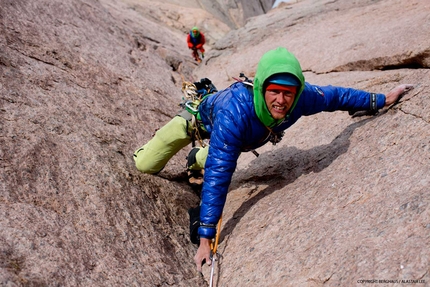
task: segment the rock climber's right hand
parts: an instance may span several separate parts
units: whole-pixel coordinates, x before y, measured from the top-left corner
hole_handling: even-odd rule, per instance
[[[204,238],[200,238],[200,244],[196,254],[194,257],[194,259],[197,269],[197,271],[202,272],[202,266],[205,259],[207,265],[210,266],[212,262],[211,263],[210,255],[211,251],[210,244],[212,240],[210,239]]]

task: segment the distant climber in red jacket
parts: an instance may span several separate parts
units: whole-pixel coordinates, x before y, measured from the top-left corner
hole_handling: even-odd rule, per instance
[[[203,46],[205,43],[205,37],[203,33],[199,31],[198,26],[197,28],[196,26],[192,28],[187,36],[187,40],[188,48],[192,50],[193,50],[192,55],[198,62],[199,59],[197,51],[198,49],[201,53],[201,57],[204,58],[204,54],[205,50]]]

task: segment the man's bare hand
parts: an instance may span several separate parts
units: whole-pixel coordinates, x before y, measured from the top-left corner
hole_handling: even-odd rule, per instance
[[[210,246],[211,240],[212,239],[200,238],[200,244],[196,254],[194,257],[194,259],[197,269],[201,274],[202,270],[202,264],[204,260],[205,260],[208,266],[210,266],[212,262],[211,263],[210,254],[211,250]]]
[[[387,107],[398,101],[399,97],[405,93],[406,92],[413,89],[414,87],[414,85],[410,84],[403,84],[396,87],[390,91],[386,94],[386,98],[385,107]]]

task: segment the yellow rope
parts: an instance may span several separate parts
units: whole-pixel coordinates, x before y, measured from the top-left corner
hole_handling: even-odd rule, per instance
[[[214,254],[216,254],[217,248],[219,241],[221,227],[222,221],[222,215],[219,220],[217,225],[217,229],[216,234],[215,241],[211,243],[211,247],[213,255]]]

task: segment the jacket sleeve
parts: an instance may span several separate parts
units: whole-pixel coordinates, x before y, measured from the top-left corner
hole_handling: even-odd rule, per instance
[[[191,40],[190,34],[188,34],[187,37],[187,42],[188,48],[191,48],[189,49],[193,48],[193,44]]]
[[[233,115],[226,109],[218,112],[213,124],[208,155],[205,166],[204,183],[203,183],[201,204],[200,208],[200,226],[198,232],[200,237],[207,238],[214,238],[216,231],[216,225],[222,213],[225,204],[228,191],[232,176],[237,164],[241,149],[242,141],[238,136],[245,134],[239,129],[240,125],[236,123]]]
[[[349,88],[333,86],[318,86],[307,83],[298,103],[298,107],[303,115],[311,115],[323,111],[327,111],[329,112],[339,110],[347,111],[366,110],[371,110],[373,104],[373,108],[380,109],[385,105],[385,95],[383,94],[366,92],[366,91]]]

